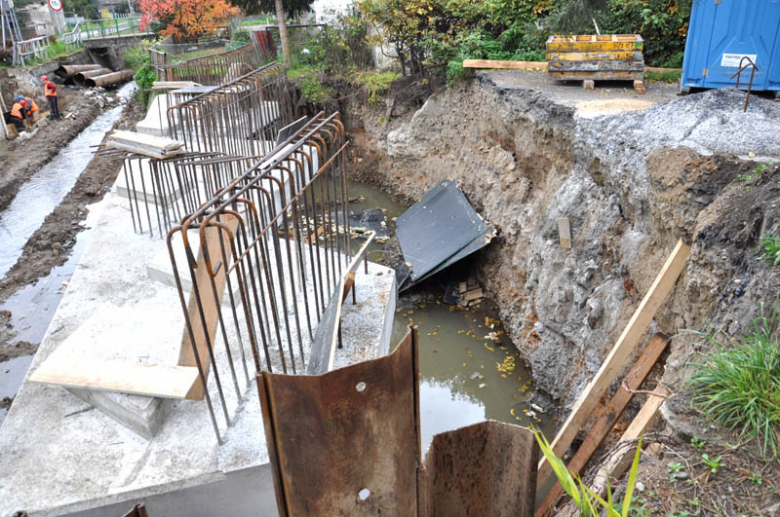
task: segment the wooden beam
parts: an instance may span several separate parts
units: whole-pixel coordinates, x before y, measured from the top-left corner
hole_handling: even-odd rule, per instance
[[[231,251],[231,243],[225,230],[220,231],[217,227],[208,227],[206,231],[206,243],[200,247],[197,259],[194,285],[191,290],[188,305],[188,319],[192,328],[192,337],[186,327],[183,333],[179,361],[179,366],[197,366],[194,349],[198,350],[198,356],[206,378],[210,370],[209,342],[214,349],[219,317],[218,309],[221,305],[226,283],[226,270],[230,267]],[[229,214],[222,214],[218,220],[234,234],[238,226],[238,218]],[[211,287],[212,278],[207,270],[203,247],[207,250],[213,268],[217,269],[217,264],[221,264],[213,281],[215,286]],[[202,381],[198,379],[196,388],[188,398],[198,400],[203,399],[204,393]],[[228,264],[222,263],[222,249],[223,245],[228,259]]]
[[[557,220],[558,224],[559,234],[560,246],[567,249],[571,248],[571,235],[570,222],[568,218],[560,218]]]
[[[679,240],[666,262],[597,373],[575,403],[566,421],[561,428],[552,444],[553,453],[561,457],[593,412],[607,388],[615,379],[628,358],[634,351],[638,343],[647,330],[656,312],[671,291],[676,281],[684,269],[691,248],[681,240]],[[549,465],[543,457],[539,465],[539,477],[546,478],[551,470]]]
[[[197,368],[189,367],[135,363],[121,360],[74,359],[61,356],[55,352],[42,363],[30,376],[31,381],[68,387],[104,391],[117,392],[154,397],[188,399],[196,386],[199,376]]]
[[[636,450],[636,441],[650,429],[658,416],[658,411],[665,400],[670,394],[670,390],[660,385],[653,391],[661,396],[650,395],[640,411],[621,437],[619,443],[625,444],[616,451],[616,453],[609,457],[604,466],[598,471],[592,487],[595,493],[606,496],[606,483],[608,476],[611,482],[621,477],[631,467]]]
[[[637,361],[621,386],[611,400],[599,413],[596,421],[584,441],[566,467],[575,476],[580,473],[594,453],[602,443],[633,397],[633,391],[640,387],[668,345],[669,339],[657,333],[648,344],[643,354]],[[557,502],[565,493],[561,484],[557,481],[545,499],[536,511],[535,516],[540,517],[551,515]],[[537,491],[546,480],[537,477]]]
[[[525,70],[530,70],[547,69],[547,62],[510,61],[494,60],[468,59],[463,61],[463,67],[468,68],[506,69]]]

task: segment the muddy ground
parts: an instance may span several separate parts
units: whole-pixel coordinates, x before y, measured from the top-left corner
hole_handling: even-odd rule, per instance
[[[124,156],[122,152],[103,151],[97,153],[65,198],[46,218],[43,224],[30,238],[25,246],[21,257],[0,282],[0,302],[5,300],[21,288],[49,274],[53,268],[66,263],[78,233],[84,229],[79,223],[87,217],[87,205],[99,201],[112,186],[119,172]],[[14,334],[7,311],[0,313],[0,362],[22,355],[33,354],[37,348],[37,343],[18,343],[13,346],[8,346]],[[137,121],[145,117],[145,109],[134,97],[126,105],[120,118],[113,129],[132,129]],[[84,123],[83,127],[74,125],[65,126],[59,133],[63,145],[51,146],[54,150],[48,158],[52,158],[66,142],[65,135],[72,139],[89,123]],[[32,165],[38,161],[28,161],[13,170],[19,178],[27,178],[38,169]],[[47,139],[35,138],[18,144],[14,149],[26,151],[43,146]],[[96,116],[101,110],[93,99],[82,98],[78,105]],[[15,192],[24,180],[19,180],[13,187]],[[82,127],[77,132],[76,127]]]
[[[28,139],[19,139],[9,142],[0,152],[0,210],[5,209],[12,200],[21,185],[55,156],[64,147],[91,123],[102,112],[98,100],[94,97],[87,97],[83,95],[84,90],[71,90],[66,87],[59,87],[58,91],[60,98],[59,107],[64,116],[69,112],[74,114],[57,121],[44,121],[35,135]],[[44,98],[36,99],[41,111],[48,111],[48,104]]]

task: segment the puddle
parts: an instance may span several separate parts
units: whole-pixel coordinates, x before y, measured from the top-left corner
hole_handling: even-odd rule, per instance
[[[418,326],[419,342],[421,434],[423,455],[427,449],[434,434],[488,420],[495,420],[524,426],[535,425],[549,436],[554,430],[554,421],[530,407],[527,400],[533,392],[530,373],[514,345],[506,334],[496,312],[486,303],[466,309],[445,304],[439,301],[429,301],[405,308],[403,295],[395,316],[392,343],[397,343],[403,338],[410,323]],[[362,197],[362,201],[350,203],[350,210],[384,208],[387,227],[391,235],[395,233],[394,217],[401,215],[409,207],[394,200],[380,189],[364,184],[350,184],[349,189],[350,198]],[[378,261],[382,257],[383,244],[371,245],[370,261]],[[494,343],[491,332],[495,332],[500,343]],[[363,242],[357,238],[352,244],[358,246]]]
[[[24,246],[34,232],[40,227],[44,220],[63,199],[72,188],[93,157],[94,147],[100,144],[105,134],[120,116],[124,106],[118,105],[100,116],[65,147],[48,163],[31,177],[21,188],[7,209],[0,213],[0,240],[3,244],[0,248],[0,276],[4,276],[20,257]],[[135,84],[131,82],[121,88],[116,95],[122,99],[129,98],[135,88]]]

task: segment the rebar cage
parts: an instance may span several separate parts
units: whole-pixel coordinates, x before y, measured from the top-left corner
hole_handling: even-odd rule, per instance
[[[204,85],[219,85],[230,79],[236,78],[260,66],[262,62],[262,57],[257,47],[252,42],[238,48],[212,55],[198,58],[175,64],[167,64],[167,53],[156,51],[152,54],[153,58],[153,66],[157,72],[160,81],[192,81]]]
[[[252,378],[248,369],[296,373],[304,372],[316,326],[351,259],[348,219],[348,199],[344,153],[347,143],[344,128],[337,114],[327,116],[321,112],[266,157],[226,184],[221,184],[215,194],[168,232],[167,243],[185,322],[185,328],[179,365],[198,367],[202,388],[218,440],[222,440],[215,412],[216,400],[222,408],[226,425],[231,423],[230,413],[242,400]],[[201,155],[200,160],[236,164],[240,161]]]

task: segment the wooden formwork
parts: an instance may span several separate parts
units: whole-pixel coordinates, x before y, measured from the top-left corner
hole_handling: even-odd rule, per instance
[[[640,93],[645,93],[644,84],[643,38],[639,35],[612,35],[580,35],[566,36],[554,35],[549,38],[546,44],[546,58],[548,62],[548,71],[551,78],[559,80],[582,80],[585,89],[593,89],[594,81],[611,80],[634,80],[634,88]]]

